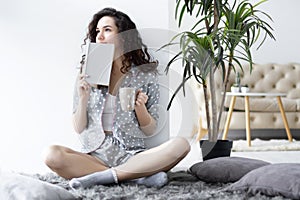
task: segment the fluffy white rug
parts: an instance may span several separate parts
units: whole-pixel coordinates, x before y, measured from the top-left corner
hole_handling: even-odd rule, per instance
[[[300,150],[300,141],[293,140],[293,142],[289,142],[288,140],[280,139],[263,140],[259,139],[255,139],[251,141],[251,146],[249,147],[246,140],[237,140],[233,141],[233,144],[232,151],[236,152],[247,151],[295,151]]]

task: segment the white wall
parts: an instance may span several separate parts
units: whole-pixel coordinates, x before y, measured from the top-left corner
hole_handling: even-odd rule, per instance
[[[256,63],[267,63],[272,62],[277,63],[300,62],[300,51],[299,49],[300,45],[300,41],[299,34],[300,28],[299,24],[300,14],[299,10],[300,4],[300,0],[288,0],[284,1],[274,0],[270,0],[258,7],[263,10],[269,14],[273,18],[273,22],[272,26],[274,30],[276,41],[269,40],[257,51],[253,50],[253,58]]]
[[[77,72],[75,68],[80,58],[80,45],[84,36],[87,25],[92,15],[103,7],[110,6],[126,12],[136,23],[139,28],[168,29],[175,29],[173,18],[174,1],[162,0],[112,0],[108,1],[102,0],[51,0],[46,1],[30,0],[13,0],[7,1],[1,0],[0,15],[0,26],[1,30],[0,45],[0,66],[1,74],[0,83],[1,87],[0,106],[1,137],[0,142],[0,167],[16,171],[31,172],[43,172],[48,170],[43,163],[41,153],[43,149],[51,144],[60,144],[77,148],[78,142],[71,125],[72,96],[74,80]],[[300,41],[297,36],[299,32],[299,26],[296,25],[300,15],[296,10],[299,6],[300,2],[293,0],[282,1],[270,0],[264,8],[271,14],[274,19],[275,34],[277,42],[268,41],[266,45],[258,52],[253,52],[255,60],[260,63],[269,62],[299,62],[298,49]]]

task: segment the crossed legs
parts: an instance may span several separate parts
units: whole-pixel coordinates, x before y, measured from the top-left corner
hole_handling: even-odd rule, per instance
[[[187,155],[190,150],[190,146],[187,140],[183,138],[174,138],[161,145],[137,154],[133,156],[125,163],[115,167],[116,174],[119,181],[124,181],[152,175],[161,171],[167,171],[172,168]],[[54,146],[49,147],[46,157],[45,162],[47,166],[59,175],[67,179],[79,177],[96,172],[103,171],[110,168],[106,166],[99,160],[87,154],[78,152],[66,147],[54,145]]]
[[[121,165],[115,167],[116,172],[119,180],[127,180],[142,177],[148,176],[161,171],[167,171],[171,169],[187,155],[190,150],[190,146],[188,142],[183,138],[174,138],[158,146],[137,154],[129,159],[128,161]]]
[[[108,167],[104,165],[101,161],[92,156],[91,155],[75,151],[67,147],[56,145],[54,145],[49,147],[45,153],[45,163],[51,170],[55,172],[62,177],[69,179],[76,177],[80,177],[94,172],[101,171],[108,169]]]

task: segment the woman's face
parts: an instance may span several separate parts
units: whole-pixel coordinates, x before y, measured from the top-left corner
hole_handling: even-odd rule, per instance
[[[118,29],[116,25],[115,26],[115,22],[114,18],[107,16],[103,16],[98,22],[96,30],[97,33],[96,40],[97,43],[110,43],[115,44],[116,48],[118,45],[119,41],[117,35],[118,37]]]

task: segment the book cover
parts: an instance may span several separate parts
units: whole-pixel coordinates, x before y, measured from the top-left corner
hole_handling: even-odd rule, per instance
[[[86,59],[85,63],[84,68],[85,75],[87,75],[86,80],[89,84],[94,84],[108,86],[109,84],[112,65],[114,53],[114,45],[112,44],[90,43],[87,45],[86,54]]]

